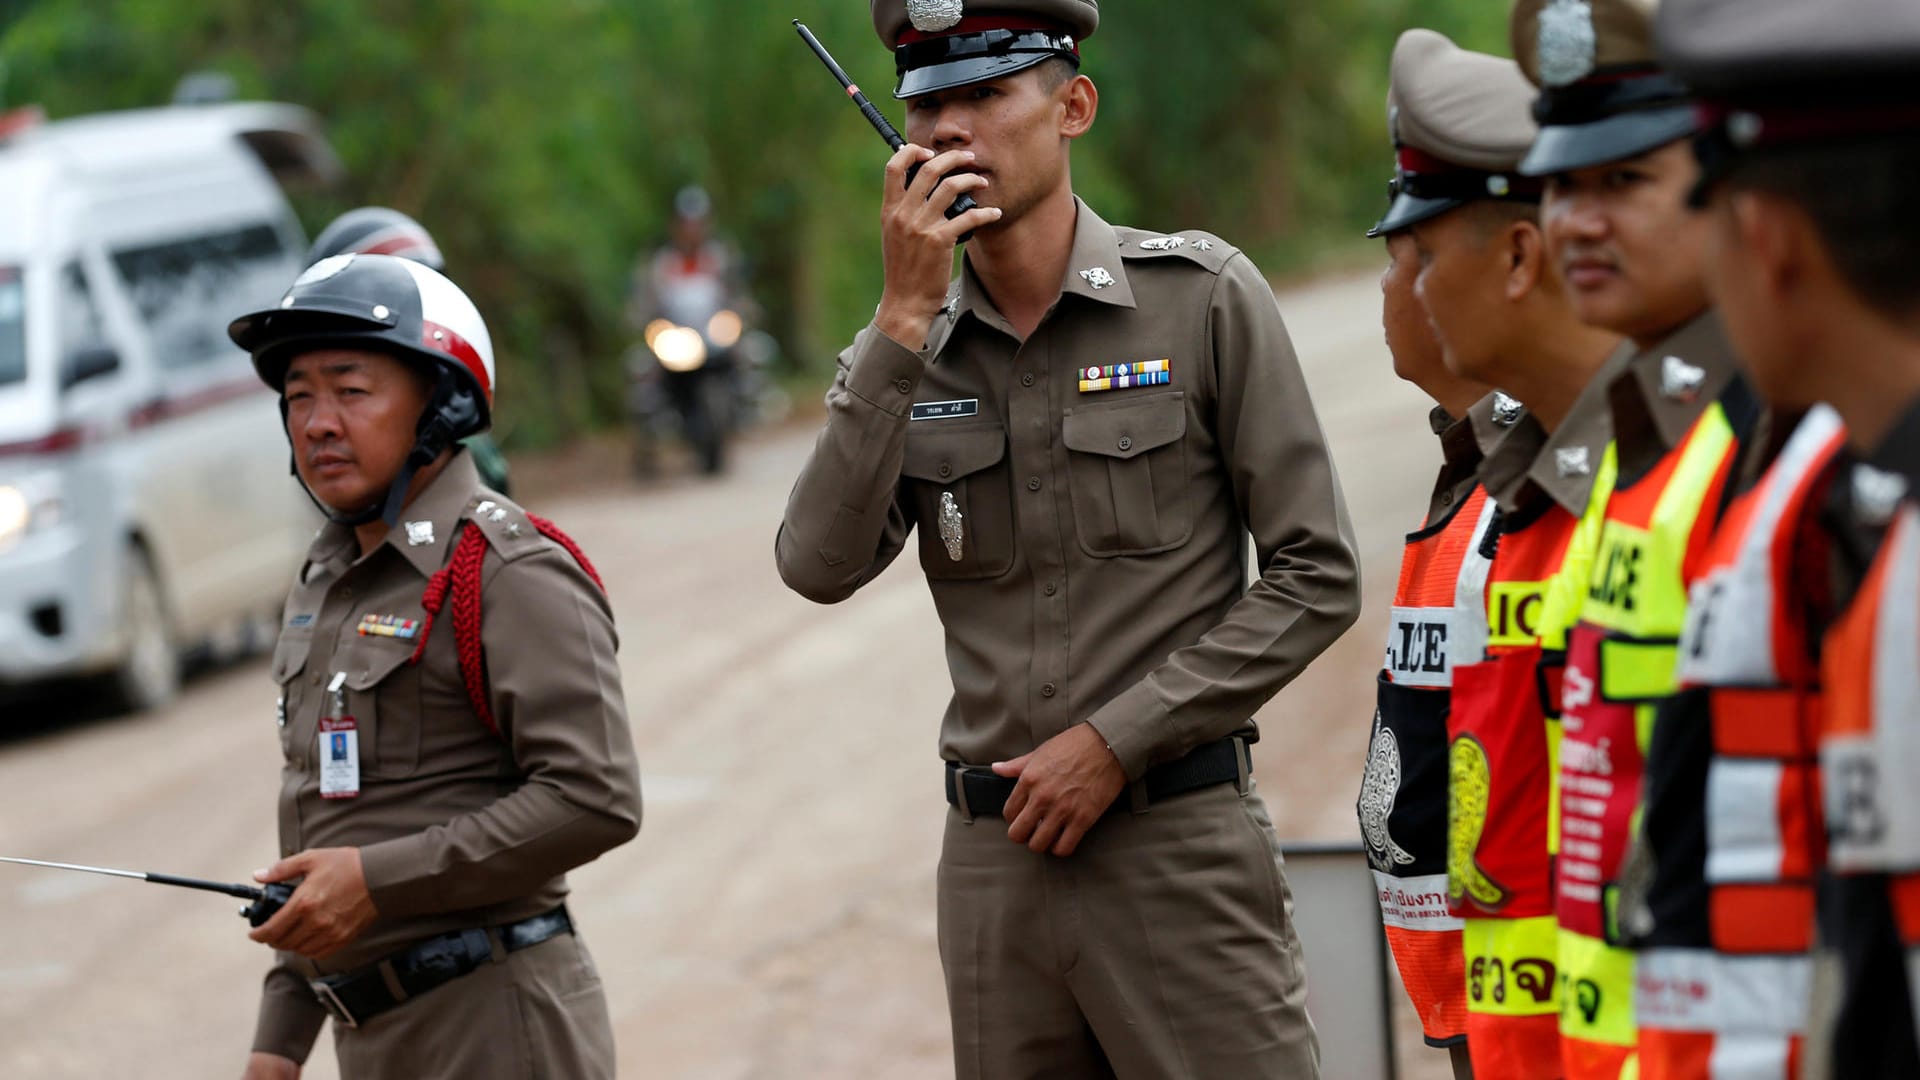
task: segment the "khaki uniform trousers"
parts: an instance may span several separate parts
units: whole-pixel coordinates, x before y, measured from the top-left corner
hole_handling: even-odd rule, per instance
[[[335,1047],[343,1080],[615,1080],[616,1066],[610,1016],[599,975],[580,937],[564,933],[543,943],[514,952],[377,1016],[355,1030],[334,1024]]]
[[[1072,857],[1038,855],[1007,840],[1004,820],[949,813],[938,877],[939,943],[947,984],[958,1080],[1100,1077],[1313,1080],[1319,1076],[1317,1039],[1305,1009],[1307,984],[1277,837],[1263,801],[1228,782],[1154,803],[1144,815],[1118,810],[1094,825]]]

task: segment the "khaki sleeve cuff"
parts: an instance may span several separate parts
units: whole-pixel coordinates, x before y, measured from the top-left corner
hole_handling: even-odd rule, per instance
[[[431,903],[434,864],[432,847],[426,834],[413,834],[364,846],[360,849],[364,879],[371,899],[378,913],[386,917],[403,917],[433,910]]]
[[[1149,683],[1143,681],[1132,686],[1096,711],[1088,721],[1099,733],[1119,760],[1129,781],[1139,780],[1152,765],[1179,756],[1178,737],[1170,716]]]
[[[857,337],[850,351],[845,382],[848,391],[882,411],[895,415],[907,415],[910,411],[915,390],[925,370],[926,362],[922,354],[909,349],[870,324]]]
[[[277,966],[267,975],[251,1047],[252,1052],[276,1055],[304,1065],[325,1021],[327,1014],[303,979],[287,968]]]

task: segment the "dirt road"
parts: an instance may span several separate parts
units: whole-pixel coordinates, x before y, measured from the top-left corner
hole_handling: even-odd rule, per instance
[[[942,819],[934,736],[948,688],[931,601],[910,556],[845,605],[821,609],[783,590],[770,550],[783,501],[812,436],[804,425],[751,440],[724,481],[634,488],[620,474],[527,501],[578,537],[608,579],[623,636],[621,656],[644,769],[646,824],[639,840],[575,874],[575,911],[607,980],[626,1076],[672,1078],[940,1077],[950,1075],[944,1002],[934,942],[933,873]],[[0,867],[0,1076],[16,1080],[113,1076],[196,1078],[238,1075],[267,954],[244,939],[237,902],[110,879]],[[257,661],[197,679],[171,708],[148,716],[70,724],[0,741],[0,853],[236,879],[272,858],[277,761],[273,686]],[[1370,278],[1348,278],[1289,292],[1282,298],[1339,466],[1365,559],[1368,607],[1358,627],[1263,712],[1256,772],[1286,839],[1349,840],[1371,694],[1401,537],[1423,500],[1437,454],[1419,395],[1393,379],[1380,344],[1378,291]],[[305,1075],[336,1077],[325,1037]]]

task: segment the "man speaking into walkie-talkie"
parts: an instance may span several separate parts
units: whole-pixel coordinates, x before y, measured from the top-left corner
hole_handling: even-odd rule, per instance
[[[776,544],[780,574],[797,593],[827,604],[844,599],[883,571],[918,528],[920,560],[945,630],[953,692],[939,740],[949,812],[939,875],[939,929],[959,1076],[1318,1076],[1318,1056],[1277,838],[1249,774],[1254,713],[1352,623],[1359,605],[1356,552],[1323,437],[1273,293],[1249,259],[1203,231],[1161,233],[1111,226],[1073,195],[1070,147],[1093,128],[1099,93],[1080,69],[1080,49],[1099,24],[1092,0],[873,0],[874,27],[895,54],[908,143],[889,160],[881,192],[882,296],[873,321],[841,356],[824,429],[792,492]],[[978,205],[949,219],[945,210],[963,193]],[[1260,575],[1246,581],[1248,533]],[[972,231],[955,278],[955,244]]]

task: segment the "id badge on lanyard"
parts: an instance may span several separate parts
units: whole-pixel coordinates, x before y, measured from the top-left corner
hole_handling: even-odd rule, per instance
[[[318,728],[320,784],[320,795],[327,799],[343,799],[356,797],[360,792],[359,749],[356,719],[347,714],[344,686],[346,676],[344,672],[336,672],[328,685],[330,709],[320,719]]]

